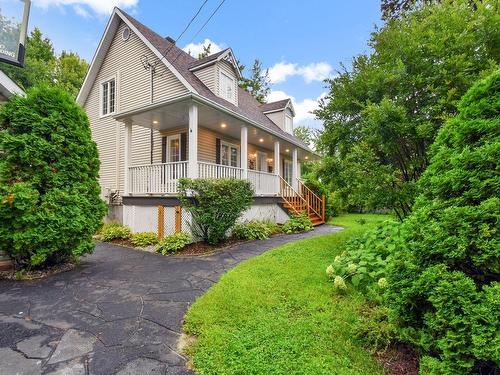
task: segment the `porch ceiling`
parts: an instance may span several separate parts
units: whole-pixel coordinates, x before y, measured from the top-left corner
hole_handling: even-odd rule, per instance
[[[198,125],[231,138],[239,140],[241,133],[241,128],[246,125],[248,129],[248,142],[250,143],[272,151],[274,147],[274,142],[278,140],[280,143],[280,150],[282,154],[288,154],[291,156],[293,148],[297,146],[283,139],[271,134],[227,113],[218,110],[202,103],[198,103]],[[188,126],[188,113],[189,105],[194,101],[189,96],[175,101],[157,105],[151,105],[142,109],[132,111],[129,113],[118,114],[115,118],[119,121],[132,123],[132,124],[161,131],[176,128]],[[306,159],[311,160],[317,159],[317,155],[298,147],[298,157],[300,161]]]

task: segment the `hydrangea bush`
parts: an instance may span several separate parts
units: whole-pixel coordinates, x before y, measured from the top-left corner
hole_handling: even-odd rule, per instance
[[[387,267],[393,253],[401,244],[399,232],[400,228],[400,224],[392,221],[388,221],[378,227],[346,242],[342,255],[336,256],[332,264],[327,267],[326,272],[328,277],[334,281],[334,286],[336,290],[343,290],[341,279],[345,282],[349,282],[358,289],[369,293],[370,297],[380,298],[382,294],[389,284],[386,278]]]

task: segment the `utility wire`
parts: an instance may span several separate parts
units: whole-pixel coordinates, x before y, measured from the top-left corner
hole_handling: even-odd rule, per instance
[[[175,42],[163,53],[159,52],[163,55],[160,59],[158,59],[152,66],[154,70],[158,64],[163,60],[170,51],[176,44],[178,40],[182,37],[194,21],[198,16],[208,1],[209,0],[204,0],[203,2],[197,11],[194,15],[190,20],[184,29],[175,40]]]
[[[194,40],[200,33],[215,15],[224,3],[227,0],[222,0],[217,7],[212,13],[210,16],[197,32],[195,34],[192,38],[188,43],[189,44],[193,42]],[[182,52],[182,48],[178,53],[174,60],[170,63],[172,64],[175,62]]]

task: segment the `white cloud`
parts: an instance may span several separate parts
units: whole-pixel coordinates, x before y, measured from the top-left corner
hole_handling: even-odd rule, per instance
[[[325,92],[315,99],[307,98],[301,101],[297,101],[293,96],[289,95],[283,91],[277,90],[275,91],[271,91],[267,98],[267,102],[272,102],[288,98],[291,98],[294,109],[296,114],[294,119],[294,123],[298,125],[310,125],[319,124],[312,112],[318,108],[318,101],[323,98],[328,94]]]
[[[100,15],[107,15],[111,13],[112,9],[116,6],[125,9],[133,8],[137,5],[139,0],[33,0],[33,4],[44,9],[54,6],[59,7],[68,6],[72,6],[77,14],[84,17],[89,17],[92,13]]]
[[[312,63],[310,64],[301,66],[295,63],[283,62],[276,63],[276,64],[269,68],[269,76],[272,83],[277,83],[285,81],[290,76],[300,76],[304,79],[306,83],[310,83],[314,81],[321,81],[329,77],[333,69],[331,65],[325,62]]]
[[[203,52],[203,47],[208,46],[210,43],[210,52],[211,54],[219,52],[225,48],[224,44],[218,44],[207,38],[202,42],[198,43],[191,43],[187,45],[183,48],[184,51],[189,53],[194,57],[198,57],[199,54]]]
[[[297,64],[282,62],[280,62],[270,67],[268,72],[271,83],[277,83],[285,81],[288,77],[297,74]]]

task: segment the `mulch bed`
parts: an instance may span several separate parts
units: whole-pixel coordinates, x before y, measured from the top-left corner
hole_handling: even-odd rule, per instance
[[[419,363],[418,354],[409,344],[399,343],[388,348],[386,351],[376,354],[376,358],[383,366],[386,371],[389,375],[419,375]]]
[[[77,265],[76,263],[68,262],[47,267],[43,269],[37,270],[38,269],[22,271],[14,269],[6,271],[0,271],[0,279],[9,280],[17,280],[21,281],[41,279],[47,277],[60,273],[69,271],[74,269]]]
[[[174,254],[166,255],[169,256],[198,256],[209,255],[214,253],[225,249],[237,244],[242,243],[247,241],[231,238],[218,245],[210,245],[206,243],[202,242],[197,242],[189,244]],[[130,240],[117,239],[110,242],[117,245],[122,246],[133,248],[138,250],[151,252],[155,252],[151,246],[146,248],[135,247]]]

